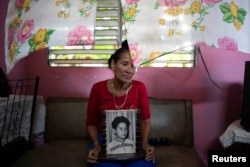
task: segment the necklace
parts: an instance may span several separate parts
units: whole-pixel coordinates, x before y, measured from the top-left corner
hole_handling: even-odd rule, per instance
[[[114,93],[114,86],[112,82],[112,95],[114,104],[116,109],[118,110],[124,107],[125,104],[127,100],[128,91],[129,89],[126,90],[126,94],[124,102],[120,105],[117,105],[115,100]]]

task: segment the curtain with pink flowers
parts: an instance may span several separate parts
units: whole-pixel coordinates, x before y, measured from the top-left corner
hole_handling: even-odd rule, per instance
[[[5,35],[5,49],[7,72],[10,71],[18,60],[26,56],[31,52],[43,49],[50,46],[80,45],[92,45],[94,42],[94,32],[96,13],[96,0],[9,0],[8,11],[6,19]]]
[[[138,65],[156,58],[157,57],[188,46],[204,43],[211,46],[223,49],[250,53],[250,1],[248,0],[121,0],[123,11],[123,23],[125,28],[124,39],[128,40],[129,45],[134,61]],[[51,46],[82,45],[90,45],[94,44],[94,32],[97,0],[10,0],[9,3],[6,21],[5,52],[7,72],[11,70],[17,61],[26,56],[31,52]]]
[[[238,51],[250,53],[250,0],[121,0],[123,9],[123,18],[126,29],[125,34],[132,52],[135,63],[140,64],[151,60],[157,57],[185,47],[202,43],[211,46],[227,50]]]

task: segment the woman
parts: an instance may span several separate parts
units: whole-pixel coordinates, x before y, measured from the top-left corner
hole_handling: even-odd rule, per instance
[[[135,151],[135,144],[132,140],[128,139],[129,135],[129,129],[130,123],[128,119],[126,117],[122,116],[118,116],[113,120],[111,125],[114,132],[114,134],[115,138],[107,145],[107,154],[111,154],[128,153],[134,153]]]
[[[139,81],[133,80],[136,70],[133,64],[128,48],[122,47],[112,54],[108,62],[110,68],[113,72],[115,76],[111,79],[101,81],[93,85],[90,93],[87,110],[87,117],[86,124],[89,135],[93,143],[93,148],[90,149],[88,154],[87,161],[91,166],[103,167],[104,166],[110,167],[111,166],[118,167],[127,166],[125,167],[141,166],[148,167],[155,166],[154,161],[154,148],[148,144],[148,137],[150,129],[151,124],[150,119],[150,113],[148,97],[146,89],[144,84]],[[101,150],[100,142],[101,124],[101,115],[104,110],[119,110],[121,109],[140,109],[141,117],[141,133],[142,139],[141,144],[142,148],[146,153],[145,160],[138,160],[125,165],[120,164],[98,163],[98,156]]]

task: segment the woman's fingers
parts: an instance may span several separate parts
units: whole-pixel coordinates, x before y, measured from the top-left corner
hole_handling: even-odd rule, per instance
[[[146,155],[145,160],[150,161],[154,160],[155,159],[154,152],[154,147],[153,147],[149,145],[145,145],[144,148]]]
[[[146,156],[145,160],[150,161],[154,160],[154,153],[152,152],[148,152],[146,155]]]
[[[99,163],[97,161],[98,157],[98,153],[96,153],[93,151],[89,151],[88,157],[87,160],[88,163]]]

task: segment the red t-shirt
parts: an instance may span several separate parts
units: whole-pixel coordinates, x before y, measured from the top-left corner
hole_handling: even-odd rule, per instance
[[[107,80],[94,84],[91,90],[88,102],[87,113],[86,126],[92,125],[93,126],[97,126],[100,133],[101,121],[101,116],[103,111],[106,110],[114,110],[116,109],[115,104],[119,105],[123,104],[126,95],[119,97],[115,97],[115,103],[114,102],[112,94],[108,91],[107,84]],[[120,109],[139,109],[140,111],[142,121],[150,118],[150,113],[149,102],[147,93],[145,85],[142,82],[134,80],[133,79],[131,88],[128,92],[127,99],[123,108]]]

